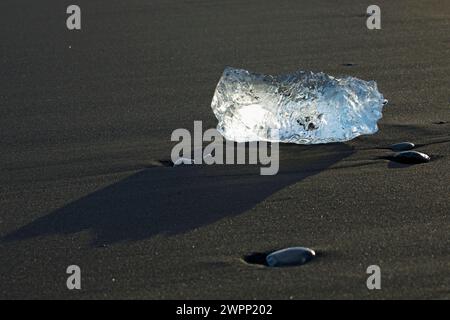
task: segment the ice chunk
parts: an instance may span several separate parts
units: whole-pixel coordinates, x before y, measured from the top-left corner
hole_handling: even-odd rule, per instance
[[[201,164],[201,161],[200,163],[196,163],[194,159],[184,157],[180,157],[173,161],[173,166],[187,165],[196,164]],[[204,161],[207,159],[211,158],[213,156],[210,154],[206,154],[208,155],[204,155],[203,160]]]
[[[315,257],[315,251],[308,248],[300,247],[292,247],[276,251],[268,255],[266,258],[267,265],[271,267],[279,267],[286,266],[301,265],[309,261]]]
[[[397,143],[390,146],[390,149],[397,152],[402,151],[410,150],[414,148],[415,146],[415,144],[411,142],[399,142],[401,143]]]
[[[411,164],[416,164],[429,162],[431,160],[430,156],[424,153],[416,151],[403,151],[395,154],[391,157],[389,157],[391,160],[402,163]]]
[[[378,130],[377,122],[382,116],[382,108],[387,101],[377,89],[375,81],[366,81],[348,76],[340,78],[336,78],[321,72],[317,73],[301,71],[286,75],[274,76],[251,73],[245,70],[226,67],[216,88],[212,103],[212,109],[218,120],[217,130],[227,139],[238,142],[257,141],[285,142],[303,144],[311,144],[347,141],[363,134],[373,134]]]
[[[175,162],[174,160],[173,164],[174,168],[175,166],[179,166],[185,164],[195,164],[194,160],[190,158],[180,157],[182,158],[178,158]]]

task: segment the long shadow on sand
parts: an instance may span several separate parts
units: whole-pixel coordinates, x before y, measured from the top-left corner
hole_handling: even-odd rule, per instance
[[[285,145],[280,148],[281,161],[279,174],[272,176],[260,176],[258,166],[238,165],[189,166],[172,168],[168,167],[157,167],[145,169],[115,184],[90,194],[40,218],[6,236],[3,240],[9,241],[54,234],[69,234],[87,230],[91,231],[94,237],[93,245],[108,244],[121,241],[145,239],[158,234],[179,234],[215,222],[223,218],[238,215],[250,209],[271,195],[287,186],[298,182],[325,169],[351,154],[353,149],[344,144],[328,144],[317,146],[309,146]]]

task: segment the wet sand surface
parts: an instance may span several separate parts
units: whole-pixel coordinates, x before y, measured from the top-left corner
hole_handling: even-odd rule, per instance
[[[95,298],[267,299],[354,298],[450,298],[450,108],[450,40],[449,35],[450,5],[448,1],[380,1],[382,30],[366,29],[366,5],[358,1],[166,1],[77,1],[82,11],[82,31],[68,31],[65,25],[67,5],[58,1],[3,1],[0,5],[2,44],[1,48],[0,187],[0,298],[86,299]],[[173,168],[160,165],[158,161],[170,159],[172,131],[177,128],[193,129],[193,120],[202,120],[204,129],[215,127],[216,120],[210,108],[213,92],[224,67],[229,65],[267,74],[280,74],[302,69],[374,80],[388,101],[377,134],[338,144],[308,146],[280,145],[280,172],[274,176],[260,176],[257,166],[200,166]],[[300,267],[274,269],[246,264],[241,258],[252,252],[260,252],[298,245],[316,249],[319,257]],[[400,141],[413,141],[417,150],[431,155],[432,162],[410,166],[393,163],[383,158],[392,153],[384,147]],[[69,291],[66,286],[66,267],[75,263],[82,269],[82,290]],[[382,289],[371,291],[366,288],[366,267],[379,264],[382,274]]]

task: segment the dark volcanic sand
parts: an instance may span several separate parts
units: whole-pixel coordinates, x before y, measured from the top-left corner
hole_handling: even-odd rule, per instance
[[[449,35],[450,1],[378,1],[382,14],[382,30],[367,30],[365,23],[366,4],[356,1],[167,1],[77,1],[82,10],[82,32],[72,32],[65,29],[66,3],[59,1],[32,1],[2,0],[0,6],[1,35],[0,198],[0,298],[438,298],[450,298],[450,182]],[[341,144],[313,146],[281,145],[281,167],[278,176],[258,176],[258,167],[230,166],[170,168],[154,164],[170,157],[172,130],[183,127],[193,130],[193,120],[202,120],[205,130],[217,124],[209,105],[217,82],[226,65],[272,74],[290,72],[297,69],[323,71],[334,75],[347,74],[376,82],[388,101],[378,133]],[[305,246],[317,250],[318,258],[301,267],[277,269],[245,264],[240,258],[253,251],[262,252],[288,246]],[[411,141],[419,146],[415,149],[433,156],[430,163],[407,166],[386,161],[391,143]],[[67,291],[65,270],[70,263],[82,267],[82,291]],[[366,290],[366,268],[375,263],[382,269],[382,291]]]

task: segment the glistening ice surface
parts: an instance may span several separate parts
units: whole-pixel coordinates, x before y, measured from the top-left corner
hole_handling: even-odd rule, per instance
[[[348,76],[341,78],[336,78],[321,72],[317,73],[301,71],[286,75],[274,76],[251,73],[245,70],[226,67],[217,86],[212,102],[212,109],[219,122],[217,128],[226,139],[238,142],[257,141],[285,142],[303,144],[311,144],[347,141],[363,134],[373,134],[378,130],[377,122],[382,116],[382,108],[386,101],[381,93],[377,89],[375,81],[366,81]]]

